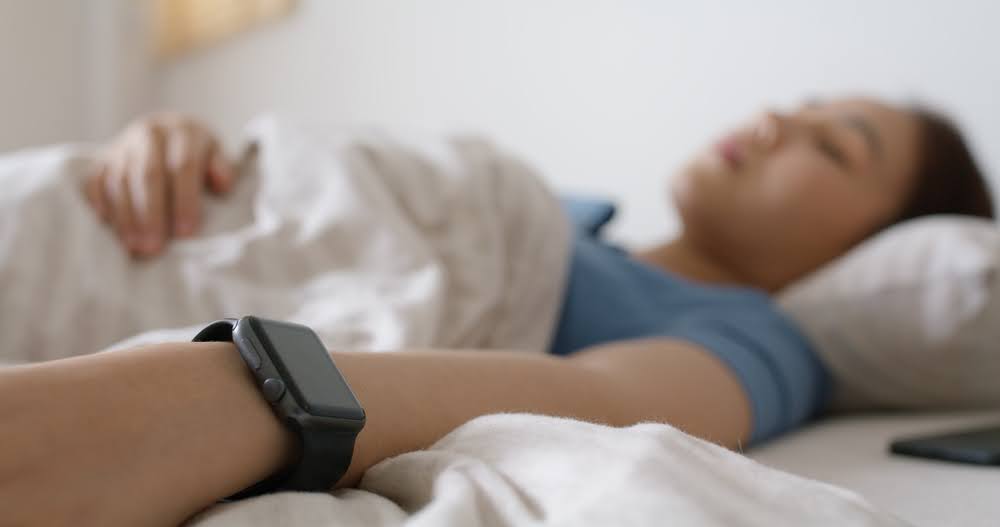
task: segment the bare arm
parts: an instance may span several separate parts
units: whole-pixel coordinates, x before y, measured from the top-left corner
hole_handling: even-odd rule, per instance
[[[53,523],[71,518],[74,525],[129,525],[156,521],[173,526],[215,500],[243,488],[278,469],[293,453],[293,440],[265,405],[240,359],[228,343],[168,344],[134,351],[95,355],[0,371],[0,419],[13,446],[0,452],[0,502],[19,504],[15,512],[34,523]],[[499,351],[412,351],[392,353],[335,353],[331,354],[366,409],[368,423],[358,439],[353,465],[338,486],[354,486],[368,467],[389,456],[426,447],[472,417],[503,411],[521,411],[573,417],[614,425],[626,425],[641,421],[663,421],[732,447],[749,435],[750,411],[745,395],[732,374],[708,353],[688,344],[664,340],[620,343],[593,348],[567,358]]]
[[[564,358],[497,351],[457,352],[449,351],[406,352],[395,354],[334,354],[334,358],[356,390],[370,417],[357,446],[357,459],[341,484],[354,486],[363,471],[383,458],[428,446],[448,432],[476,416],[500,412],[526,412],[569,417],[621,427],[643,421],[668,422],[693,434],[734,448],[749,437],[750,407],[738,382],[722,364],[701,349],[678,341],[648,340],[599,346]]]

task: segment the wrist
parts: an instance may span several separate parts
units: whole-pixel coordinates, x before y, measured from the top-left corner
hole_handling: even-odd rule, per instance
[[[42,454],[19,469],[52,475],[49,479],[62,488],[49,490],[71,494],[85,491],[108,500],[107,507],[135,509],[135,517],[156,518],[166,524],[168,518],[176,524],[206,506],[248,486],[278,470],[293,455],[295,441],[262,398],[243,362],[229,343],[188,343],[153,346],[50,362],[4,371],[3,393],[11,395],[0,412],[25,440],[19,442]]]
[[[165,346],[162,352],[162,380],[158,382],[151,371],[147,376],[150,383],[148,406],[162,412],[164,417],[151,419],[150,426],[158,431],[149,437],[149,449],[145,457],[158,465],[153,471],[171,474],[170,493],[188,489],[185,501],[200,508],[237,492],[275,473],[290,462],[295,453],[297,439],[276,416],[263,398],[246,365],[231,343],[186,343]],[[151,393],[154,386],[164,391],[158,394]]]

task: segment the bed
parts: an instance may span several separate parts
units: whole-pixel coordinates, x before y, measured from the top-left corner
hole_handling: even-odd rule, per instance
[[[381,140],[382,148],[355,148],[346,164],[326,139],[265,119],[256,125],[259,175],[241,188],[207,225],[205,238],[185,241],[152,265],[133,267],[66,178],[78,177],[88,160],[77,151],[54,149],[0,159],[0,179],[8,190],[0,195],[0,219],[18,227],[6,239],[13,258],[0,261],[0,304],[6,314],[4,359],[20,362],[58,359],[79,350],[190,339],[204,321],[235,310],[304,323],[317,329],[328,347],[371,350],[426,346],[518,349],[542,353],[557,308],[552,278],[565,270],[566,244],[552,243],[569,235],[560,207],[525,166],[479,142],[423,146]],[[892,515],[916,525],[996,525],[1000,504],[991,499],[1000,483],[1000,470],[890,457],[886,448],[891,437],[1000,420],[1000,411],[969,414],[836,416],[750,451],[747,460],[661,424],[619,430],[570,420],[519,415],[486,416],[453,432],[431,450],[405,454],[369,470],[362,487],[336,496],[285,493],[216,508],[195,523],[200,527],[246,527],[254,525],[503,525],[658,524],[667,516],[677,525],[901,525]],[[997,258],[962,259],[962,274],[951,281],[978,293],[960,296],[933,289],[935,300],[971,298],[961,316],[984,323],[976,338],[988,345],[946,347],[948,354],[918,353],[904,345],[914,365],[892,368],[868,363],[855,386],[859,397],[890,383],[875,374],[921,372],[922,378],[893,379],[891,396],[927,404],[929,358],[934,371],[959,371],[947,365],[966,364],[982,382],[940,392],[965,396],[959,403],[978,404],[998,400],[993,349],[980,337],[994,331],[996,295],[990,296]],[[354,248],[336,253],[337,262],[303,258],[299,265],[261,271],[268,254],[328,254],[331,246]],[[832,290],[848,290],[839,280],[795,299],[801,313],[810,298],[829,315]],[[841,324],[810,327],[818,341],[842,328],[857,337],[860,322],[837,313],[824,318]],[[899,297],[900,264],[886,267],[901,314],[915,313],[913,295]],[[144,319],[122,315],[126,292],[153,300]],[[928,342],[941,343],[941,335],[973,335],[964,318],[937,330]],[[942,283],[941,266],[913,275],[913,284]],[[857,304],[886,308],[860,295],[839,304],[844,312],[858,314]],[[90,313],[92,330],[81,335],[69,331],[80,312]],[[844,283],[876,275],[846,267]],[[43,326],[21,300],[28,298],[49,323]],[[416,182],[409,174],[430,168],[433,178]],[[39,232],[59,235],[50,245],[39,243]],[[884,364],[899,366],[901,356],[883,354]],[[350,240],[378,240],[377,251]],[[32,294],[44,287],[53,292],[40,300]],[[244,285],[237,303],[232,297],[233,285]],[[984,245],[984,255],[997,255],[996,245]],[[262,287],[264,276],[282,287]],[[855,491],[859,497],[811,479]],[[878,334],[898,343],[898,333]],[[215,286],[225,282],[229,297]],[[870,286],[864,294],[883,294]]]
[[[1000,502],[997,498],[1000,487],[1000,467],[982,467],[904,457],[888,454],[888,444],[892,438],[938,432],[1000,422],[1000,411],[985,412],[920,414],[880,414],[830,417],[754,450],[748,454],[756,460],[773,467],[856,491],[875,505],[919,526],[959,526],[964,527],[1000,525]]]

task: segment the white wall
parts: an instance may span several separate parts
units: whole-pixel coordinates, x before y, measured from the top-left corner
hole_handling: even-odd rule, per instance
[[[0,4],[0,139],[0,152],[36,144],[68,140],[82,136],[84,125],[83,119],[84,98],[80,90],[83,30],[79,22],[83,15],[82,3],[55,0],[16,1],[2,0]]]
[[[134,0],[86,0],[86,15],[82,21],[86,31],[82,47],[84,70],[81,89],[85,93],[84,128],[83,139],[102,141],[116,133],[131,120],[157,106],[154,69],[156,65],[152,52],[151,21],[148,15],[148,2]],[[75,3],[80,0],[61,0],[65,3]]]
[[[146,44],[148,40],[142,3],[129,0],[0,0],[0,152],[50,143],[91,140],[107,137],[134,115],[153,106],[152,71]]]

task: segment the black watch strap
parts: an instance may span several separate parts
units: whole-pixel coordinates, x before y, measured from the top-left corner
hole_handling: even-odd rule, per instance
[[[312,427],[305,429],[297,420],[286,417],[276,412],[276,416],[295,432],[300,446],[296,460],[284,469],[248,488],[231,496],[226,500],[237,500],[277,491],[328,491],[346,473],[352,458],[357,431],[326,427]],[[236,319],[223,319],[215,322],[205,328],[196,335],[193,341],[198,342],[216,341],[223,342],[232,342]],[[286,396],[292,396],[289,392]]]
[[[299,437],[301,446],[298,458],[285,469],[227,498],[228,502],[280,491],[325,492],[331,490],[333,486],[346,472],[353,454],[356,433],[326,430],[305,432],[293,422],[289,422]]]

